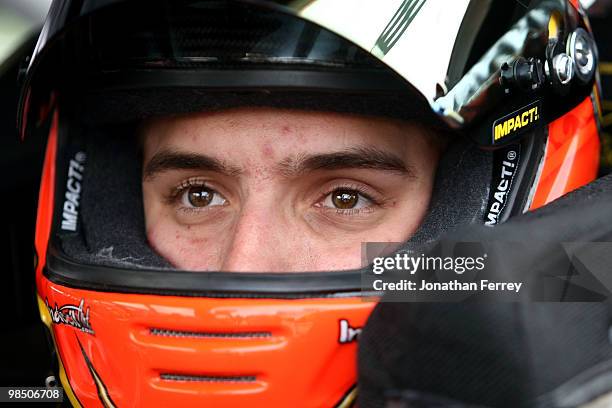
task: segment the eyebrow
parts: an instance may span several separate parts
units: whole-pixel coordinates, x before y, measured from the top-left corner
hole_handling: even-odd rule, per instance
[[[282,175],[288,178],[296,177],[308,172],[319,170],[362,169],[371,169],[398,173],[410,177],[415,177],[415,173],[412,167],[408,165],[397,155],[372,147],[356,147],[337,152],[307,155],[305,154],[287,157],[277,165],[277,171]],[[239,167],[230,165],[212,157],[203,154],[165,150],[155,154],[144,168],[143,175],[144,180],[152,179],[159,173],[172,170],[196,170],[216,172],[230,176],[236,176],[245,172]]]
[[[415,177],[415,172],[413,168],[404,162],[402,158],[392,153],[372,147],[356,147],[341,151],[330,153],[310,155],[301,155],[289,157],[281,161],[278,167],[279,172],[287,177],[294,177],[310,171],[321,170],[356,169],[370,169],[386,171],[398,173],[410,177]]]
[[[144,179],[152,179],[158,174],[166,171],[175,170],[196,170],[216,172],[231,176],[239,175],[243,172],[241,168],[227,164],[215,158],[203,154],[165,150],[155,154],[144,168],[143,175]]]

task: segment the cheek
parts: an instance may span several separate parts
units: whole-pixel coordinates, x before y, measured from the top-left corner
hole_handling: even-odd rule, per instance
[[[319,271],[330,271],[356,269],[361,267],[361,242],[352,239],[345,244],[330,242],[326,240],[316,243],[310,248],[311,254],[308,265],[302,266],[300,270]]]
[[[170,220],[159,220],[153,224],[147,223],[147,237],[149,244],[158,254],[166,259],[177,269],[199,271],[212,270],[219,269],[220,265],[219,257],[220,247],[220,242],[204,232],[190,226],[181,226],[174,223]]]
[[[207,270],[219,268],[219,249],[221,244],[218,239],[212,239],[213,232],[195,226],[178,224],[168,209],[156,197],[153,190],[143,183],[143,199],[147,240],[153,250],[168,261],[174,268],[185,270]]]
[[[384,214],[372,228],[350,234],[344,234],[336,236],[334,242],[339,245],[346,243],[335,250],[345,256],[356,260],[351,263],[351,267],[360,267],[361,244],[371,242],[395,242],[399,243],[407,241],[418,229],[428,212],[432,191],[433,180],[423,179],[421,181],[406,187],[402,194],[391,202],[383,210]]]
[[[421,180],[406,190],[403,196],[394,202],[393,206],[389,208],[390,214],[384,225],[384,230],[380,230],[381,242],[402,242],[407,240],[414,234],[421,224],[429,209],[433,188],[434,175],[432,171],[430,174],[423,174]]]
[[[317,268],[321,270],[338,270],[357,269],[361,267],[361,243],[347,248],[342,248],[327,254],[327,256],[321,258],[321,263]]]

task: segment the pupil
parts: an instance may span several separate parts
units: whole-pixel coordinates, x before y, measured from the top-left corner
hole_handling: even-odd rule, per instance
[[[340,209],[350,209],[355,207],[358,201],[358,195],[356,192],[348,190],[336,190],[333,195],[333,202],[336,207]]]
[[[201,187],[191,187],[188,192],[188,197],[189,203],[195,207],[204,207],[210,204],[213,197],[213,193],[208,189]]]

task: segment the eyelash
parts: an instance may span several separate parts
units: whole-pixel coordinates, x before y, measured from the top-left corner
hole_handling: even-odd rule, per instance
[[[315,205],[322,211],[335,213],[344,216],[353,216],[374,211],[374,207],[379,207],[384,204],[384,200],[380,198],[376,197],[372,194],[371,190],[359,184],[341,183],[326,189]],[[372,203],[368,207],[357,209],[346,209],[323,207],[321,204],[331,193],[341,189],[353,191]],[[193,178],[182,181],[178,186],[176,186],[168,196],[166,200],[168,204],[175,205],[180,202],[182,196],[189,188],[196,187],[204,187],[209,188],[215,192],[215,194],[220,194],[218,191],[211,187],[204,180],[196,178]],[[180,211],[187,213],[195,213],[211,209],[209,207],[195,208],[181,206]]]
[[[184,193],[189,189],[193,187],[204,187],[212,190],[216,194],[222,195],[216,190],[208,185],[204,180],[196,178],[191,178],[181,182],[178,186],[176,186],[166,198],[166,202],[171,205],[175,205],[179,204],[181,200]],[[194,207],[186,207],[181,205],[179,210],[186,213],[196,213],[204,211],[208,211],[212,209],[207,207],[198,208]]]
[[[325,190],[315,206],[326,212],[331,211],[337,214],[345,216],[349,216],[367,213],[374,211],[373,207],[379,207],[384,204],[384,200],[373,195],[371,190],[359,184],[342,183],[333,186]],[[324,201],[330,194],[337,190],[341,190],[343,189],[357,192],[361,196],[370,201],[372,205],[359,209],[349,209],[329,208],[318,205]]]

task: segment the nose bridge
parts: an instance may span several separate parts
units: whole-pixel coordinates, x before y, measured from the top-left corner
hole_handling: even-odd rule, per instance
[[[270,193],[266,197],[262,194],[252,199],[247,198],[244,202],[238,217],[230,233],[230,237],[224,251],[221,270],[228,271],[261,272],[266,271],[283,270],[287,260],[287,255],[285,250],[286,238],[286,221],[282,215],[282,211],[275,211],[273,200]]]

